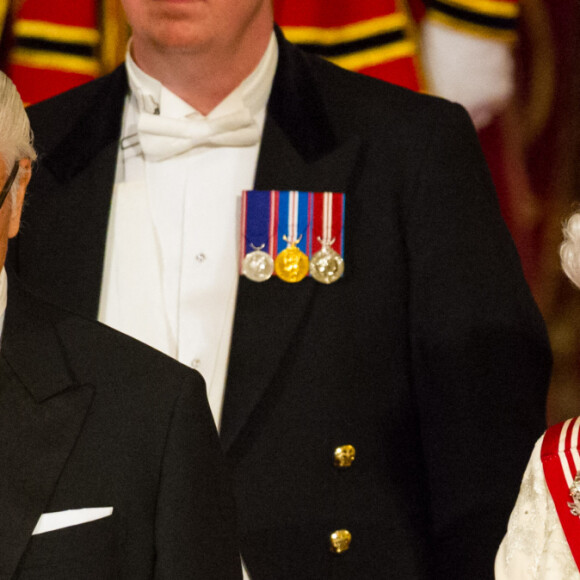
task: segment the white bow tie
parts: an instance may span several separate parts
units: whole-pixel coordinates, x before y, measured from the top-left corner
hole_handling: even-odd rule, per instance
[[[151,161],[160,161],[183,153],[197,146],[250,146],[258,143],[260,136],[258,125],[246,108],[217,118],[192,119],[185,118],[179,119],[165,117],[144,112],[140,112],[137,129],[137,135],[143,152],[146,158]]]

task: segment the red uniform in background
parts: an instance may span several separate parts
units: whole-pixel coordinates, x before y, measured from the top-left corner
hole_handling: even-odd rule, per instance
[[[25,104],[33,104],[91,80],[110,71],[122,61],[128,36],[128,30],[119,0],[0,0],[0,32],[2,36],[2,68],[17,85]]]
[[[16,84],[25,103],[33,103],[93,79],[101,74],[101,66],[99,61],[101,36],[99,28],[99,19],[98,0],[53,1],[39,0],[26,0],[8,16],[10,50],[7,57],[6,72]]]
[[[305,49],[325,57],[337,65],[416,90],[427,88],[420,72],[419,43],[416,27],[417,21],[422,19],[425,13],[424,4],[418,0],[412,0],[408,3],[403,0],[335,0],[330,10],[325,0],[274,0],[275,21],[282,27],[288,39]],[[518,0],[433,0],[426,16],[452,28],[476,35],[506,41],[515,40],[518,12]]]
[[[411,16],[406,7],[397,0],[368,0],[357,2],[350,0],[337,0],[332,3],[332,9],[328,10],[328,3],[321,0],[298,1],[292,0],[274,0],[275,20],[282,27],[287,38],[306,50],[323,56],[340,66],[417,90],[421,87],[419,69],[417,61],[417,43]]]

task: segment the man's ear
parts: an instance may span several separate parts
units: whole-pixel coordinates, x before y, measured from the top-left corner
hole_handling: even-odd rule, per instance
[[[11,238],[17,234],[19,229],[22,210],[26,189],[31,177],[31,161],[28,159],[23,159],[19,161],[19,172],[17,176],[17,183],[15,186],[17,187],[16,196],[11,198],[11,206],[8,233],[8,237]],[[12,196],[11,192],[8,196]]]

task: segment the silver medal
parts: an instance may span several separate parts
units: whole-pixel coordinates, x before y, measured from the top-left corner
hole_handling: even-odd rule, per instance
[[[263,244],[257,248],[252,245],[254,251],[247,253],[242,262],[242,274],[254,282],[262,282],[268,280],[272,275],[274,271],[274,262],[271,256],[262,250],[265,245]]]

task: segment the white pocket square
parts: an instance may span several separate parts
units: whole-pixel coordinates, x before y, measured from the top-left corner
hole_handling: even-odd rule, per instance
[[[81,524],[104,518],[112,515],[113,511],[113,507],[102,507],[100,508],[89,508],[69,510],[59,512],[45,513],[41,515],[31,535],[36,535],[56,530]]]

